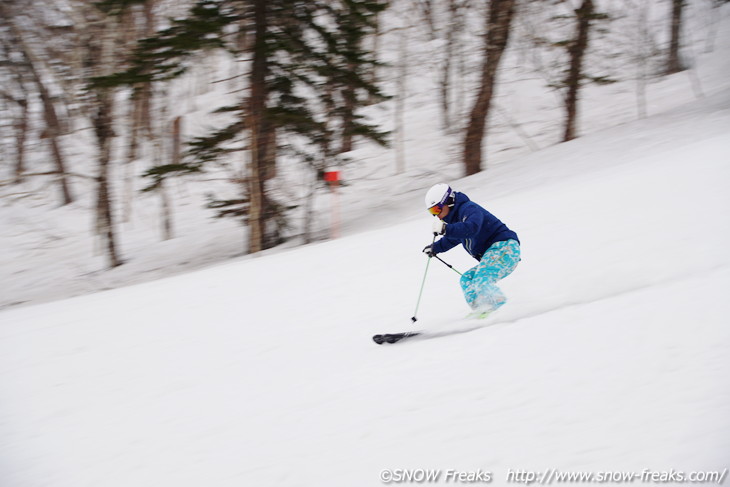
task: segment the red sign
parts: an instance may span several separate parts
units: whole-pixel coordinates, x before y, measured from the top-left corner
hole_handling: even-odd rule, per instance
[[[338,182],[340,179],[340,171],[335,170],[333,171],[326,171],[324,174],[324,180],[327,182]]]

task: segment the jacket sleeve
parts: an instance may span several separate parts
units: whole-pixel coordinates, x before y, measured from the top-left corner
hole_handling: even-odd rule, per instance
[[[445,236],[440,239],[434,243],[432,249],[435,254],[443,253],[451,249],[460,243],[458,240],[451,239]]]
[[[455,222],[446,226],[445,237],[461,240],[465,239],[472,238],[478,235],[484,223],[485,217],[484,213],[477,210],[477,209],[464,206],[462,220],[459,222]]]

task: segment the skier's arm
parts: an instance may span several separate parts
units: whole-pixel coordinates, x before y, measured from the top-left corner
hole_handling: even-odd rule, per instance
[[[478,234],[484,222],[484,212],[472,210],[465,212],[462,221],[453,223],[446,226],[445,237],[448,238],[463,240],[464,239],[471,238]]]
[[[447,251],[451,249],[460,243],[458,240],[454,240],[447,237],[443,237],[434,243],[432,247],[432,250],[434,254],[442,253]]]

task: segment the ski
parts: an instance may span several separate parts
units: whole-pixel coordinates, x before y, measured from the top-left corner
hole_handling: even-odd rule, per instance
[[[490,315],[485,313],[474,313],[469,315],[463,319],[454,321],[450,327],[446,329],[423,329],[416,331],[374,335],[372,338],[375,343],[380,345],[385,343],[394,344],[409,338],[418,337],[419,340],[425,340],[458,335],[469,333],[497,326],[502,326],[515,323],[519,321],[529,319],[561,308],[554,309],[539,309],[515,314],[511,316],[504,316],[497,320],[493,321],[489,319]]]
[[[422,330],[397,333],[375,334],[372,338],[376,344],[381,345],[385,343],[392,344],[408,339],[416,337],[420,339],[429,339],[449,336],[467,333],[485,328],[499,323],[488,324],[483,322],[483,320],[476,320],[472,318],[463,321],[463,325],[455,328],[440,330]]]
[[[414,331],[415,332],[407,332],[388,334],[378,334],[373,336],[372,338],[375,343],[380,345],[384,343],[394,344],[405,339],[415,337],[420,335],[423,333]]]

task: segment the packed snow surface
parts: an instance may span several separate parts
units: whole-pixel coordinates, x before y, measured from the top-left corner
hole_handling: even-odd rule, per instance
[[[0,468],[5,486],[379,485],[381,469],[421,468],[493,471],[495,483],[504,482],[509,469],[622,470],[722,470],[730,457],[730,355],[730,300],[729,160],[730,91],[667,113],[551,148],[516,163],[454,184],[514,227],[523,242],[523,262],[502,284],[511,301],[479,329],[458,334],[465,311],[454,272],[434,261],[430,266],[417,326],[456,334],[380,348],[369,340],[374,333],[412,329],[410,318],[427,259],[417,251],[428,241],[429,218],[417,203],[401,213],[401,223],[259,258],[249,258],[176,277],[60,301],[4,311],[0,315],[0,373],[2,377]],[[463,270],[472,263],[463,250],[455,249],[442,256]]]
[[[493,486],[520,481],[514,472],[721,472],[730,467],[730,190],[730,68],[722,52],[702,66],[703,96],[693,96],[685,73],[658,86],[649,118],[596,129],[578,139],[505,160],[472,177],[459,179],[459,165],[421,172],[412,168],[392,181],[365,178],[342,191],[342,238],[217,261],[217,265],[178,275],[169,272],[174,256],[236,254],[239,242],[221,243],[220,233],[200,224],[196,240],[174,239],[145,254],[144,237],[128,238],[126,252],[137,259],[108,274],[88,262],[88,249],[62,232],[84,224],[67,209],[47,210],[49,228],[28,218],[42,210],[3,207],[4,243],[32,242],[29,225],[39,226],[46,240],[3,249],[3,294],[0,315],[0,486],[9,487],[378,486],[391,474],[417,469],[490,472]],[[520,235],[523,259],[514,273],[500,284],[510,301],[483,323],[467,322],[457,274],[436,261],[428,262],[420,250],[430,242],[431,217],[422,208],[425,189],[443,178],[491,211]],[[414,329],[434,331],[439,337],[377,347],[370,336]],[[440,256],[463,272],[476,263],[459,247]],[[429,159],[432,150],[424,130],[416,158]],[[146,272],[169,277],[125,287]],[[424,273],[426,281],[416,324],[411,322]],[[321,196],[321,222],[327,222],[329,196]],[[586,111],[597,110],[598,101],[588,97]],[[90,264],[95,272],[68,274]],[[727,31],[721,31],[720,46],[729,46]]]

